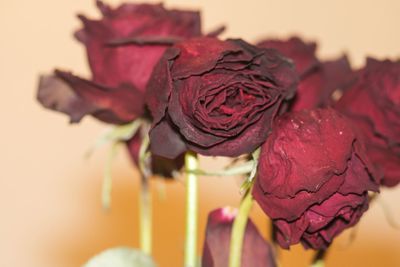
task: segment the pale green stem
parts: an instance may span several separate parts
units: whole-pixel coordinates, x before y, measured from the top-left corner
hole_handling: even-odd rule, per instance
[[[378,196],[376,198],[382,209],[384,213],[386,220],[390,226],[394,228],[395,229],[400,229],[400,225],[396,220],[393,215],[393,214],[390,209],[390,208],[387,204],[383,199],[382,197]]]
[[[252,206],[253,200],[251,193],[251,190],[248,190],[244,196],[241,202],[239,209],[238,214],[233,224],[231,236],[230,248],[229,263],[229,267],[241,267],[241,261],[242,251],[244,236],[249,214]]]
[[[198,169],[198,163],[196,155],[192,152],[187,152],[185,156],[185,166],[187,174],[186,185],[186,233],[185,248],[184,263],[184,267],[195,267],[197,264],[197,236],[198,214],[198,183],[196,174],[192,173],[192,171]]]
[[[152,248],[152,196],[149,181],[150,172],[149,172],[147,164],[146,152],[148,148],[149,144],[149,138],[147,134],[143,138],[141,146],[139,152],[139,167],[141,175],[141,184],[139,200],[139,210],[140,214],[139,218],[140,222],[140,246],[142,251],[147,254],[151,256]]]
[[[209,172],[202,170],[198,169],[189,171],[186,170],[187,173],[192,173],[197,175],[208,176],[230,176],[246,174],[250,173],[253,170],[254,166],[254,161],[250,161],[238,166],[232,167],[226,169]]]
[[[324,260],[322,259],[320,260],[318,260],[311,265],[311,267],[324,267],[325,265]]]
[[[109,209],[111,205],[111,201],[112,181],[112,164],[117,152],[119,142],[114,142],[111,147],[106,163],[105,163],[103,180],[102,187],[101,197],[102,201],[102,205],[105,210]]]
[[[146,177],[142,177],[142,181],[141,186],[139,203],[140,217],[140,246],[142,251],[147,254],[151,256],[152,248],[152,200],[151,191]]]

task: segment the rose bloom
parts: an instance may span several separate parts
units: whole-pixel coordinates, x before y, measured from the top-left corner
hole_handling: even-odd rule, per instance
[[[177,38],[187,38],[201,35],[199,12],[167,10],[161,5],[141,4],[124,4],[114,9],[98,0],[97,5],[103,16],[100,20],[89,19],[82,15],[78,15],[83,24],[83,28],[75,33],[76,38],[85,45],[93,78],[89,81],[73,75],[69,72],[57,71],[52,75],[43,77],[39,85],[38,99],[45,107],[68,114],[72,122],[79,122],[84,115],[90,114],[107,123],[121,124],[129,122],[144,114],[144,94],[149,79],[154,67],[170,43],[166,39]],[[145,40],[153,40],[147,44]]]
[[[233,157],[252,152],[265,141],[269,133],[272,121],[281,110],[282,104],[291,98],[294,94],[297,80],[297,76],[291,63],[275,50],[261,49],[251,45],[241,40],[232,40],[222,41],[215,38],[203,37],[190,39],[179,43],[169,49],[154,71],[147,93],[147,103],[154,119],[152,128],[150,132],[151,148],[153,153],[169,158],[175,157],[188,149],[206,155],[216,155]]]
[[[202,267],[227,267],[229,263],[230,245],[231,234],[234,220],[236,216],[237,210],[227,207],[214,210],[209,215],[206,230],[206,234],[203,248]],[[276,267],[275,257],[271,246],[261,235],[252,221],[249,219],[246,226],[243,241],[241,262],[240,267]]]
[[[126,124],[140,117],[147,117],[144,104],[144,96],[147,84],[154,67],[172,41],[201,35],[200,16],[198,12],[174,10],[167,10],[160,4],[155,5],[147,4],[123,4],[117,8],[113,8],[97,0],[97,5],[102,14],[102,18],[98,20],[89,19],[82,15],[78,15],[83,24],[83,28],[75,33],[76,38],[85,45],[92,75],[92,79],[88,80],[74,75],[69,72],[57,70],[51,75],[42,76],[39,84],[38,99],[43,106],[69,115],[71,123],[79,122],[86,115],[91,115],[104,122],[115,124]],[[172,162],[157,156],[157,162],[151,162],[154,171],[166,174],[171,167],[177,165],[182,167],[183,161]],[[141,131],[126,143],[133,160],[137,164],[139,150],[143,134],[148,134]]]
[[[381,61],[369,58],[365,67],[358,72],[358,80],[343,96],[335,106],[336,108],[350,117],[363,133],[367,141],[367,151],[372,160],[383,173],[382,184],[386,186],[396,186],[400,181],[400,77],[400,61],[395,62],[387,60]]]
[[[325,109],[304,110],[285,114],[275,120],[272,133],[262,147],[259,160],[258,173],[252,192],[255,199],[267,215],[272,219],[277,231],[277,241],[281,247],[287,248],[291,245],[301,242],[305,248],[325,249],[339,233],[357,223],[363,213],[367,210],[369,200],[368,191],[378,192],[378,174],[366,155],[362,140],[352,126],[352,122],[336,111],[329,108]]]
[[[336,96],[346,89],[353,80],[352,70],[346,55],[333,60],[325,61],[321,61],[317,58],[316,53],[317,44],[313,42],[306,42],[297,37],[292,37],[286,40],[272,39],[267,39],[259,42],[258,46],[264,48],[274,48],[293,61],[300,78],[298,89],[294,100],[291,105],[290,110],[297,110],[326,106],[332,104]]]

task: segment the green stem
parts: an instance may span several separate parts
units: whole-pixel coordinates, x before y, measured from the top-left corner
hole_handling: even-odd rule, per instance
[[[104,171],[101,196],[102,201],[102,205],[105,210],[109,210],[111,206],[111,202],[112,180],[112,164],[116,156],[119,143],[117,142],[113,142],[109,154],[107,158],[104,170]]]
[[[241,202],[239,209],[238,214],[233,224],[231,236],[230,248],[229,263],[229,267],[241,267],[241,261],[242,251],[244,236],[249,214],[252,206],[253,200],[250,189],[245,194]]]
[[[192,173],[197,175],[206,176],[230,176],[246,174],[251,173],[254,167],[254,161],[250,161],[238,166],[232,167],[226,169],[209,172],[200,169],[192,170],[186,173]]]
[[[187,172],[186,189],[187,187],[186,198],[186,235],[185,246],[184,267],[195,267],[197,264],[197,235],[198,213],[198,186],[197,175],[192,172],[193,170],[197,170],[198,166],[197,156],[192,152],[187,152],[185,156],[185,167]]]
[[[325,265],[324,260],[319,260],[315,262],[310,266],[313,267],[324,267]]]
[[[140,243],[141,249],[145,254],[151,255],[152,249],[152,204],[151,191],[149,187],[148,178],[142,175],[141,184],[140,197],[139,201],[140,219]]]
[[[148,134],[145,134],[143,138],[141,146],[139,150],[139,168],[141,175],[141,186],[139,200],[139,210],[140,214],[139,218],[140,222],[140,243],[141,249],[145,254],[151,255],[152,249],[152,198],[151,189],[149,183],[149,177],[151,174],[149,170],[147,154],[147,150],[149,146],[149,139]]]

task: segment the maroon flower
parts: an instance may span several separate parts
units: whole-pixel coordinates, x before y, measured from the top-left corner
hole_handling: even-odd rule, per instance
[[[214,210],[209,215],[207,224],[205,241],[203,249],[202,267],[227,267],[229,263],[230,240],[233,223],[236,215],[234,211],[227,207]],[[269,243],[264,240],[251,220],[249,218],[246,228],[243,243],[241,263],[241,267],[275,267],[276,265],[272,248]]]
[[[349,86],[353,80],[352,71],[346,55],[331,61],[319,61],[315,54],[316,50],[316,43],[307,43],[297,37],[293,37],[287,40],[283,40],[269,39],[262,41],[258,44],[259,47],[276,49],[285,56],[293,60],[300,78],[298,89],[290,110],[296,110],[307,109],[329,105],[333,102],[333,95],[335,91],[342,91]]]
[[[72,122],[79,122],[84,115],[90,114],[105,122],[118,124],[127,123],[142,115],[144,111],[143,99],[147,84],[154,67],[162,56],[166,48],[171,45],[171,40],[201,35],[200,26],[200,17],[198,12],[171,10],[166,10],[162,5],[138,4],[124,4],[114,9],[97,0],[97,4],[103,16],[101,20],[92,20],[80,15],[79,17],[83,23],[84,27],[76,33],[76,38],[86,46],[90,66],[92,73],[92,81],[88,81],[66,72],[56,71],[54,75],[43,77],[42,81],[39,86],[38,99],[45,107],[67,113],[70,117]]]
[[[67,114],[73,123],[78,122],[86,115],[91,115],[104,122],[115,124],[126,124],[140,117],[146,117],[144,102],[144,95],[149,79],[154,67],[162,56],[167,47],[177,40],[201,35],[199,12],[172,10],[167,10],[160,4],[156,5],[144,4],[124,4],[114,9],[97,0],[97,5],[103,16],[100,20],[91,20],[82,15],[79,16],[83,24],[83,29],[77,31],[75,35],[86,47],[90,68],[92,72],[92,80],[83,79],[68,72],[56,70],[53,75],[42,76],[39,83],[38,100],[44,107]],[[171,176],[171,167],[179,168],[182,164],[182,160],[172,161],[160,157],[152,156],[151,165],[153,173]],[[138,162],[138,153],[141,142],[140,134],[138,134],[127,142],[128,148],[134,162]]]
[[[123,4],[114,10],[100,1],[96,2],[103,16],[102,20],[92,20],[80,15],[79,17],[83,23],[84,28],[76,33],[76,38],[86,46],[89,62],[93,75],[93,81],[111,86],[117,86],[123,83],[127,83],[131,84],[143,92],[146,88],[146,86],[154,67],[166,49],[166,45],[161,42],[157,44],[138,44],[134,42],[115,42],[119,40],[139,40],[152,38],[161,41],[165,38],[169,39],[174,37],[187,38],[201,35],[200,20],[200,16],[198,12],[172,10],[167,10],[160,4],[156,5],[146,4]]]
[[[274,50],[262,49],[250,45],[241,40],[233,40],[221,41],[214,38],[205,37],[190,39],[177,44],[166,52],[165,57],[155,69],[147,93],[147,102],[154,119],[152,128],[150,132],[151,146],[153,153],[172,159],[187,149],[206,155],[237,156],[246,153],[250,153],[264,142],[269,132],[272,120],[280,110],[282,102],[292,97],[294,93],[297,77],[291,64]]]
[[[378,191],[377,172],[367,157],[362,141],[352,127],[351,121],[332,109],[325,109],[305,110],[297,112],[284,114],[275,121],[273,130],[270,136],[262,147],[258,169],[258,174],[253,191],[253,195],[266,214],[272,218],[277,230],[277,241],[283,248],[301,242],[305,248],[324,249],[332,242],[333,238],[345,229],[357,223],[360,217],[368,207],[368,191]]]
[[[400,77],[400,62],[393,62],[388,60],[382,61],[378,61],[371,58],[367,60],[367,66],[358,72],[358,80],[343,96],[339,101],[335,107],[342,112],[349,116],[353,121],[362,131],[367,141],[367,151],[372,160],[374,161],[384,174],[382,184],[386,186],[394,186],[400,182]]]

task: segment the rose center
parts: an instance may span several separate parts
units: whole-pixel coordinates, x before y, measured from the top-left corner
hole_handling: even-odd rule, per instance
[[[236,113],[241,113],[254,103],[256,97],[246,92],[245,88],[239,88],[235,86],[227,89],[217,95],[206,97],[208,98],[204,103],[209,113],[208,113],[210,117],[230,117]]]

